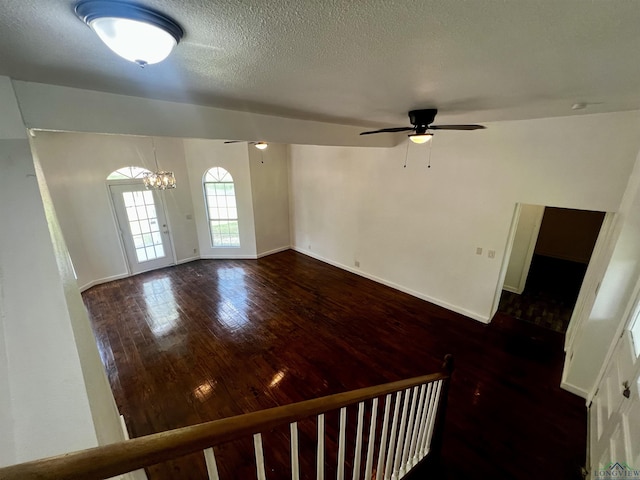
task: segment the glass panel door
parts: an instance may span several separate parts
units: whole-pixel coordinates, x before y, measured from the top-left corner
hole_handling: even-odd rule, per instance
[[[174,264],[169,231],[163,209],[157,192],[145,189],[143,185],[109,185],[118,223],[131,273],[138,273]]]

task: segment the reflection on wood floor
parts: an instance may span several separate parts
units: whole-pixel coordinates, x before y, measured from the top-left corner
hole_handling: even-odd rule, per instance
[[[295,252],[287,251],[257,260],[201,260],[93,287],[83,294],[116,401],[133,437],[437,371],[446,352],[455,354],[456,370],[452,381],[444,442],[444,471],[432,478],[557,479],[580,478],[577,473],[584,460],[586,436],[586,413],[583,400],[559,389],[563,359],[562,335],[500,314],[488,326]],[[222,478],[255,478],[251,441],[217,450]],[[203,457],[194,454],[182,460],[149,468],[150,479],[206,478]],[[268,479],[288,478],[289,472],[288,434],[286,429],[272,432],[265,441],[283,445],[278,451],[266,453]],[[314,425],[301,425],[301,449],[313,451]],[[314,474],[315,452],[300,465]],[[327,416],[327,428],[332,429],[335,418]],[[327,455],[335,455],[335,446],[327,445]]]

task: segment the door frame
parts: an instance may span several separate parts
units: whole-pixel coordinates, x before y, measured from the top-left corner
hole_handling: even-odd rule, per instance
[[[569,350],[580,334],[580,328],[584,321],[593,304],[603,275],[613,250],[615,242],[618,222],[618,215],[613,212],[604,212],[605,214],[579,293],[568,328],[565,340],[565,350],[569,355]],[[509,231],[507,236],[503,259],[497,283],[490,315],[490,322],[497,312],[512,251],[518,224],[520,217],[522,203],[518,202],[515,206]]]
[[[125,248],[123,234],[118,220],[110,186],[112,185],[121,186],[133,185],[134,186],[140,186],[142,181],[136,181],[132,179],[124,179],[122,180],[106,180],[105,185],[106,193],[109,199],[109,204],[111,208],[111,213],[113,225],[118,238],[122,257],[127,270],[126,276],[131,276],[150,271],[157,269],[153,268],[133,273],[127,253]],[[164,195],[157,195],[158,202],[165,219],[167,223],[168,235],[170,239],[171,247],[167,252],[172,261],[172,265],[177,265],[177,258],[170,220],[165,203]]]

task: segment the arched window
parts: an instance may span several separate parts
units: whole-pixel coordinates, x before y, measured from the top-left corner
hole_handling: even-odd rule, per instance
[[[128,166],[119,169],[115,171],[108,175],[107,180],[142,179],[145,173],[151,173],[150,171],[144,168],[135,166]]]
[[[204,179],[204,188],[212,245],[214,247],[240,247],[240,242],[238,226],[238,217],[234,185],[232,177],[225,169],[218,167],[210,168],[205,174]]]

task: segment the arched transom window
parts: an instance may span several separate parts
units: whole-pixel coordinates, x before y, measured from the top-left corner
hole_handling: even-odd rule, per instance
[[[119,169],[115,171],[108,175],[107,180],[117,180],[134,179],[138,179],[142,180],[144,173],[150,173],[150,171],[144,168],[135,166],[128,166]]]
[[[205,173],[204,180],[204,190],[212,244],[213,247],[240,247],[240,242],[238,224],[238,216],[234,184],[233,179],[229,172],[220,167],[215,167],[210,169]]]

